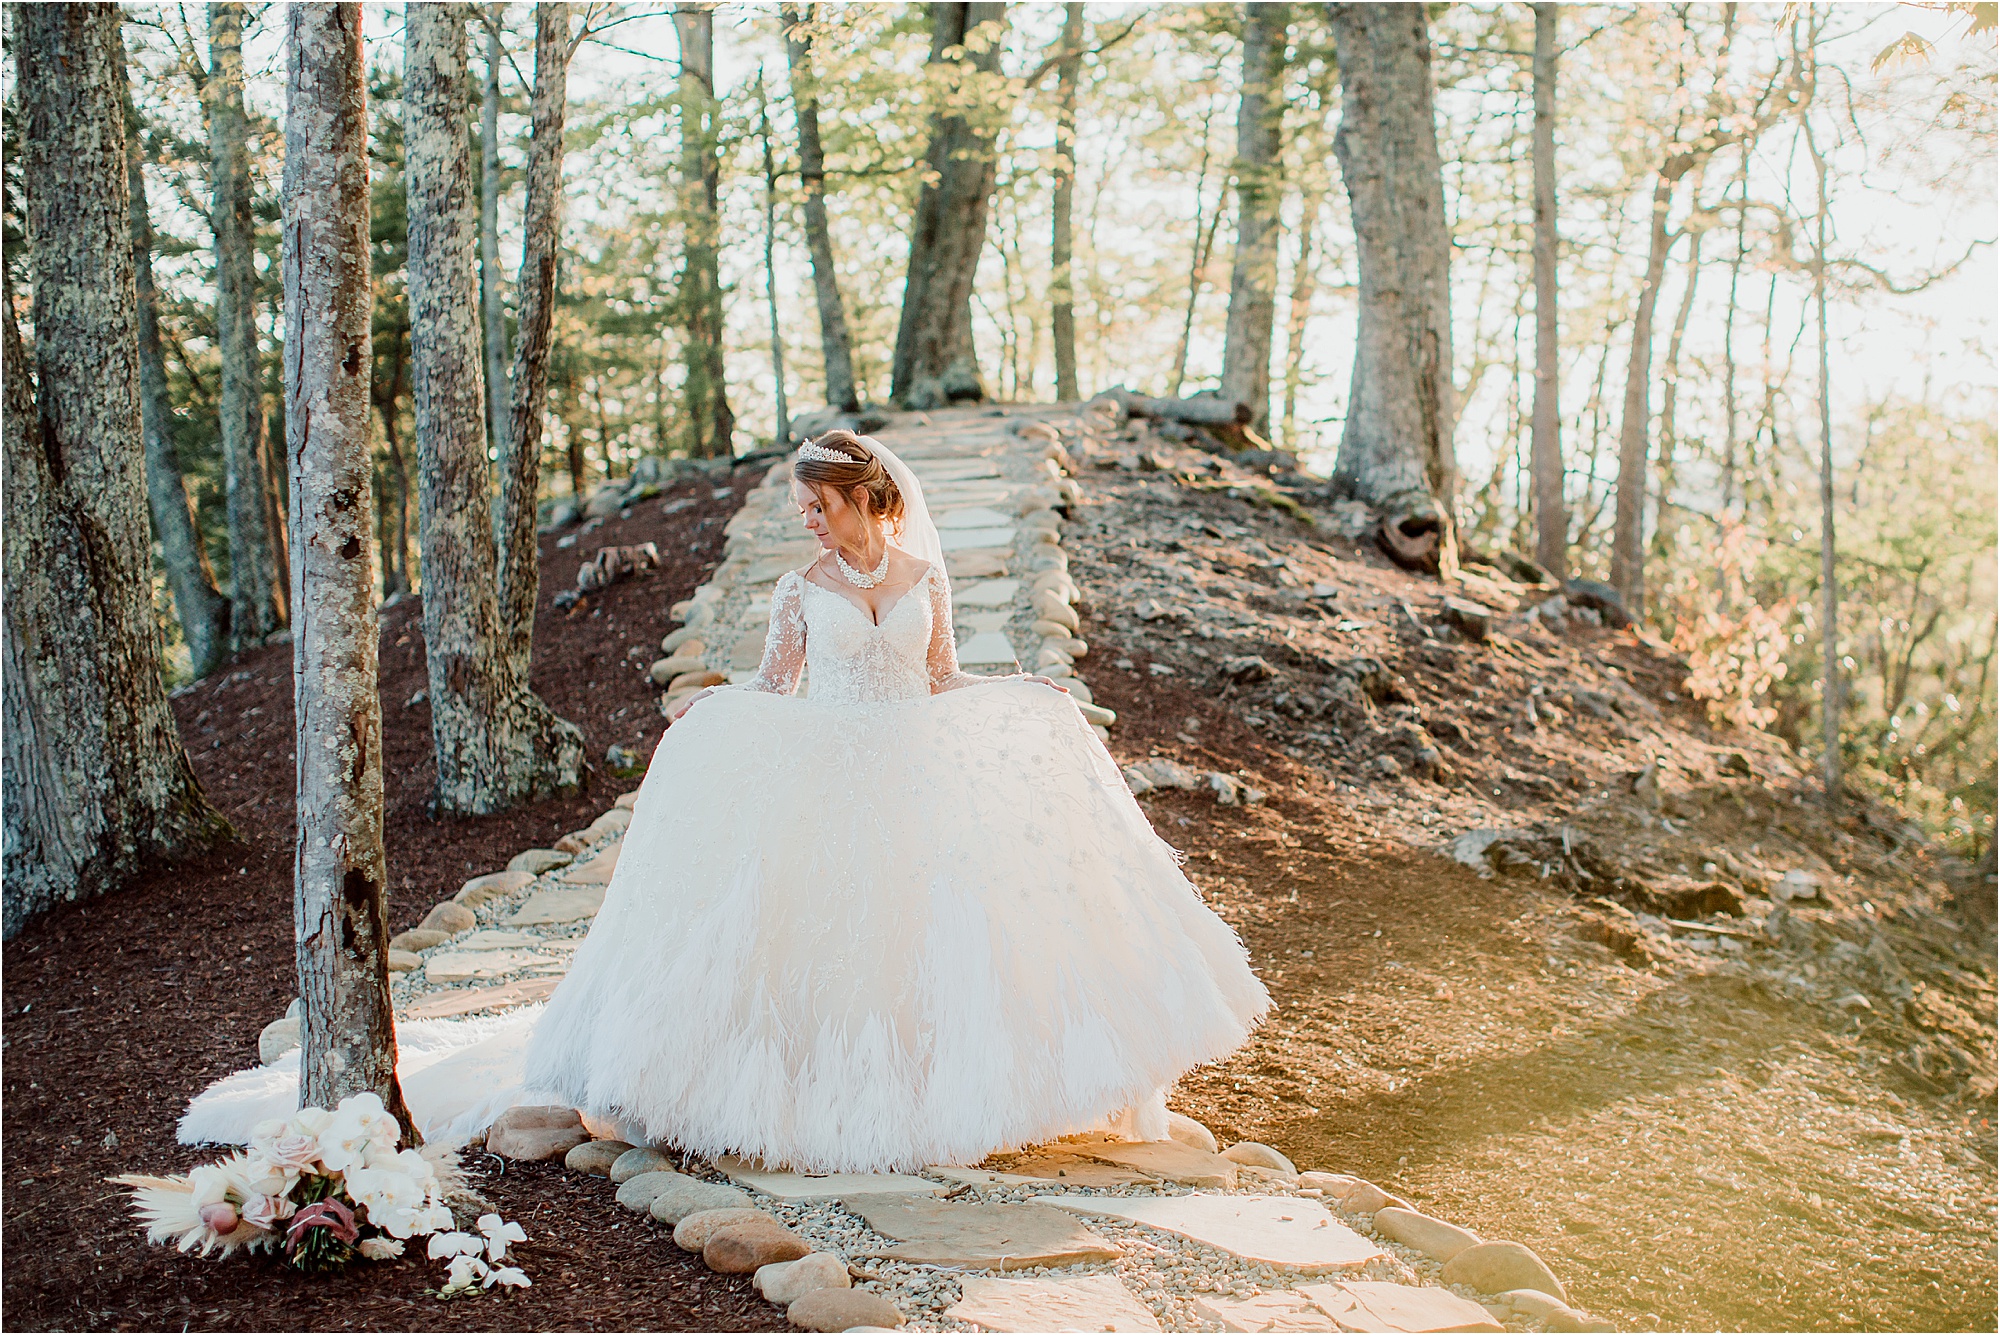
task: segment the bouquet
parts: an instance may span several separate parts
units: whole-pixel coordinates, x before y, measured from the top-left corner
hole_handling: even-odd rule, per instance
[[[451,1260],[450,1276],[440,1296],[451,1296],[474,1287],[527,1287],[531,1282],[519,1268],[501,1265],[510,1242],[525,1241],[524,1230],[492,1213],[479,1218],[477,1234],[457,1232],[443,1196],[457,1169],[449,1150],[437,1159],[420,1149],[398,1148],[400,1127],[375,1094],[363,1092],[343,1100],[336,1109],[304,1108],[288,1119],[272,1119],[254,1127],[250,1148],[181,1176],[124,1175],[109,1180],[132,1189],[134,1207],[154,1244],[174,1240],[182,1252],[281,1251],[291,1266],[310,1272],[330,1270],[358,1258],[381,1261],[402,1256],[409,1238],[428,1235],[430,1257]]]

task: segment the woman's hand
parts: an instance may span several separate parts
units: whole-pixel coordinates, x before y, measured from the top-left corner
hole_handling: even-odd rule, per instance
[[[1023,678],[1026,682],[1050,686],[1066,694],[1069,694],[1068,688],[1056,680],[1049,677],[1037,674],[1025,674]]]
[[[698,691],[682,702],[669,717],[670,726],[681,718],[695,704],[713,694],[714,688],[708,687]]]

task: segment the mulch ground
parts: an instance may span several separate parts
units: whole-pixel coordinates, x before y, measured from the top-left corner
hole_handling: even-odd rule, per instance
[[[210,856],[163,870],[119,894],[53,911],[4,946],[0,1170],[4,1175],[4,1272],[0,1272],[0,1323],[11,1329],[780,1329],[784,1318],[741,1279],[716,1275],[614,1204],[604,1182],[566,1177],[557,1166],[469,1159],[476,1187],[529,1232],[532,1289],[441,1303],[423,1293],[441,1281],[441,1265],[414,1257],[309,1279],[266,1257],[209,1263],[146,1244],[107,1175],[181,1171],[214,1156],[175,1144],[174,1123],[190,1097],[210,1080],[255,1062],[258,1032],[292,1000],[293,741],[290,646],[245,653],[173,702],[204,790],[241,838]],[[426,688],[420,602],[410,597],[383,612],[381,650],[390,930],[407,929],[466,879],[585,824],[637,781],[612,776],[603,759],[614,742],[649,756],[663,729],[649,677],[672,603],[689,595],[721,558],[723,526],[761,474],[753,468],[714,480],[684,481],[560,549],[545,535],[532,682],[545,701],[584,731],[594,767],[582,791],[483,819],[434,819],[425,813],[434,780],[427,706],[411,699]],[[655,542],[664,563],[558,613],[551,602],[599,546]]]

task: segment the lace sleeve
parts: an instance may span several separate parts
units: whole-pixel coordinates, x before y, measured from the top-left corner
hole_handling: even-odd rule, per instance
[[[932,693],[936,694],[966,686],[1004,678],[989,677],[961,671],[956,654],[955,634],[947,582],[940,578],[928,578],[932,617],[932,628],[928,659]]]
[[[802,608],[802,577],[795,572],[788,572],[777,582],[773,592],[769,628],[761,662],[755,675],[741,685],[745,689],[781,695],[791,695],[797,688],[805,660],[806,629]]]

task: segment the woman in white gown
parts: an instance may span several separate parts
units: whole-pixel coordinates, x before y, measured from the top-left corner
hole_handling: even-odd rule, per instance
[[[1236,936],[1200,899],[1071,699],[1045,677],[977,677],[958,670],[941,549],[914,476],[880,443],[839,431],[800,449],[793,495],[824,553],[777,583],[763,663],[751,682],[699,694],[662,739],[643,782],[602,909],[520,1055],[520,1024],[404,1078],[412,1110],[434,1096],[458,1108],[456,1131],[532,1091],[618,1125],[624,1133],[707,1156],[734,1153],[807,1171],[871,1171],[977,1161],[991,1151],[1112,1123],[1143,1139],[1165,1136],[1164,1090],[1187,1069],[1235,1050],[1270,1004]],[[510,1073],[519,1086],[472,1097]]]

